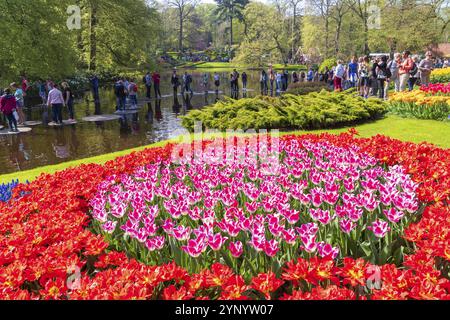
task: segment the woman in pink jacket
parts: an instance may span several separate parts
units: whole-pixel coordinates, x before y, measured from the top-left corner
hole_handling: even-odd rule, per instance
[[[9,124],[9,127],[12,132],[19,132],[16,118],[14,117],[14,113],[13,113],[17,106],[16,101],[16,99],[9,88],[8,88],[3,91],[5,91],[5,95],[3,95],[0,99],[0,109],[8,120]]]

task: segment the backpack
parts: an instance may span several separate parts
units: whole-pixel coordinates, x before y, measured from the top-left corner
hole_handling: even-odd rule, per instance
[[[409,72],[410,76],[415,76],[418,71],[418,67],[416,63],[414,62],[413,61],[413,66]]]
[[[146,78],[146,76],[144,76],[142,80],[145,85],[147,83]]]

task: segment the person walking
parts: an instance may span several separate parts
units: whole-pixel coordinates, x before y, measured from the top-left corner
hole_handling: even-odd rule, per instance
[[[427,86],[429,84],[430,80],[430,76],[433,69],[433,55],[431,51],[427,51],[425,55],[425,58],[421,60],[418,66],[420,74],[420,79],[421,85]]]
[[[4,93],[5,94],[0,97],[0,110],[4,115],[7,118],[10,132],[19,132],[18,127],[17,121],[14,115],[14,111],[16,111],[17,107],[16,99],[15,98],[10,88],[6,88],[5,90],[4,88]]]
[[[160,74],[156,71],[155,70],[152,74],[152,78],[154,89],[155,95],[155,99],[161,98],[162,96],[160,90]]]
[[[74,116],[74,98],[73,93],[70,87],[67,82],[63,82],[62,84],[63,92],[63,96],[65,103],[66,107],[67,105],[69,116],[69,121],[74,121],[75,117]]]
[[[247,88],[247,85],[248,77],[245,71],[244,71],[241,76],[242,76],[243,91],[244,89],[246,92]]]
[[[174,97],[176,97],[178,93],[177,92],[180,85],[180,80],[177,74],[177,71],[175,70],[174,69],[171,78],[171,83],[173,90]]]
[[[399,74],[400,82],[399,87],[400,85],[400,91],[405,91],[410,77],[410,72],[414,65],[414,61],[411,59],[410,55],[410,51],[404,51],[402,55],[402,61],[399,67]]]
[[[152,81],[152,77],[150,73],[151,72],[147,72],[143,79],[143,81],[146,87],[146,95],[147,99],[151,99],[151,93]]]
[[[342,83],[345,73],[345,68],[342,62],[342,60],[338,60],[337,62],[336,71],[334,75],[334,90],[340,92],[338,91],[342,91]]]
[[[56,84],[55,83],[53,89],[49,92],[47,104],[48,107],[52,107],[53,115],[53,120],[55,124],[63,125],[62,113],[62,109],[65,104],[64,98],[62,92],[58,89],[58,85]]]
[[[19,118],[18,122],[20,126],[21,125],[25,125],[24,124],[26,120],[25,117],[23,110],[24,104],[24,93],[23,89],[19,87],[16,83],[13,83],[9,86],[11,86],[12,90],[14,90],[14,95],[16,100],[17,106],[17,110]]]

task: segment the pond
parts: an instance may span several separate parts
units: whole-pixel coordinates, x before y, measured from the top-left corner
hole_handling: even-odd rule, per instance
[[[79,123],[56,128],[43,125],[33,126],[31,132],[14,135],[0,136],[0,174],[26,170],[34,168],[113,152],[153,143],[173,137],[176,130],[182,128],[180,116],[192,109],[201,108],[231,93],[228,71],[220,73],[221,83],[219,94],[215,96],[212,75],[210,75],[209,93],[205,94],[201,82],[201,78],[204,72],[192,71],[194,96],[179,96],[173,97],[170,81],[171,71],[161,74],[161,91],[163,98],[159,100],[144,100],[145,93],[139,80],[140,109],[137,113],[125,116],[120,119],[109,121],[86,122],[82,120],[85,116],[114,114],[116,107],[115,97],[112,88],[105,88],[100,91],[100,105],[95,106],[90,92],[86,92],[75,104],[75,117]],[[240,90],[238,98],[245,96],[251,97],[259,94],[259,71],[245,71],[248,75],[248,89],[246,93]],[[51,116],[51,111],[41,105],[25,109],[27,120],[40,121]],[[68,119],[67,110],[63,111],[63,119]]]

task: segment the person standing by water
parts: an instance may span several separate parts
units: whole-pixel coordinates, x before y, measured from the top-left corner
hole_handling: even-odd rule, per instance
[[[234,91],[239,91],[239,79],[240,75],[237,71],[236,69],[233,70],[234,84]]]
[[[307,80],[308,82],[312,82],[313,81],[314,73],[312,68],[309,68],[307,75]]]
[[[283,75],[278,71],[277,70],[276,77],[276,90],[277,92],[281,92],[282,90],[282,86],[283,80],[282,82]]]
[[[273,96],[274,87],[274,83],[276,79],[276,78],[275,74],[272,68],[272,66],[270,66],[268,74],[269,74],[270,90],[270,95]]]
[[[50,91],[48,97],[47,106],[52,107],[53,115],[53,119],[56,124],[63,125],[62,113],[62,109],[65,104],[64,98],[62,92],[58,89],[58,85],[54,83],[54,88]]]
[[[8,120],[9,128],[11,132],[19,132],[18,128],[17,121],[14,115],[14,111],[15,111],[17,106],[15,97],[13,96],[10,88],[6,88],[5,90],[4,88],[4,95],[0,97],[0,109],[1,111],[7,119]]]
[[[24,102],[24,94],[23,89],[18,87],[16,83],[12,83],[10,86],[14,91],[14,95],[16,100],[17,106],[17,111],[19,116],[19,120],[18,121],[19,125],[24,125],[25,121],[26,121],[25,116],[23,112]]]
[[[73,121],[75,120],[74,113],[74,98],[73,93],[70,87],[67,82],[63,82],[62,84],[63,92],[63,97],[66,105],[67,105],[69,116],[69,121]]]
[[[129,97],[131,104],[134,108],[136,108],[138,104],[137,95],[138,91],[138,87],[134,79],[130,79],[132,80],[129,82],[128,89],[127,87]]]
[[[292,79],[293,83],[295,83],[299,82],[299,78],[297,72],[294,71],[292,74]]]
[[[173,89],[173,93],[174,97],[176,97],[178,93],[177,92],[180,85],[180,80],[177,74],[177,71],[175,70],[174,69],[172,75],[171,80],[171,84]]]
[[[90,80],[92,93],[93,94],[94,102],[98,102],[99,100],[99,80],[97,76],[97,75],[94,74],[91,78]]]
[[[204,88],[204,92],[207,93],[208,93],[209,78],[209,74],[208,73],[204,73],[202,77],[202,85]]]
[[[127,91],[122,80],[119,79],[116,83],[114,87],[115,97],[116,95],[117,106],[118,110],[125,110],[126,105],[126,101]]]
[[[155,97],[157,99],[162,97],[160,90],[160,74],[156,71],[155,70],[152,74],[152,78],[154,87]]]
[[[338,60],[337,63],[336,70],[334,76],[334,87],[335,91],[342,91],[342,83],[345,73],[345,68],[342,62],[342,60]]]
[[[430,76],[433,69],[434,64],[433,61],[433,56],[431,51],[427,51],[425,55],[425,59],[421,60],[418,66],[420,74],[420,79],[421,85],[425,85],[426,86],[429,84],[430,80]]]
[[[243,91],[244,89],[246,92],[247,88],[247,85],[248,77],[245,71],[244,71],[241,76],[242,76]]]
[[[152,79],[152,75],[151,77],[150,72],[147,72],[143,79],[143,81],[146,87],[146,97],[149,99],[151,99],[151,93]]]
[[[216,89],[216,95],[218,94],[220,85],[220,77],[218,73],[216,71],[214,74],[214,82]]]
[[[260,77],[260,81],[261,95],[266,95],[267,93],[267,74],[264,69],[263,71],[262,69]]]
[[[184,75],[183,76],[183,88],[182,92],[184,95],[184,92],[189,91],[191,95],[193,95],[193,91],[191,87],[192,80],[192,76],[186,71]]]
[[[42,101],[42,105],[46,106],[47,97],[46,86],[43,80],[39,78],[36,84],[37,90],[38,88],[39,96],[41,97]]]

